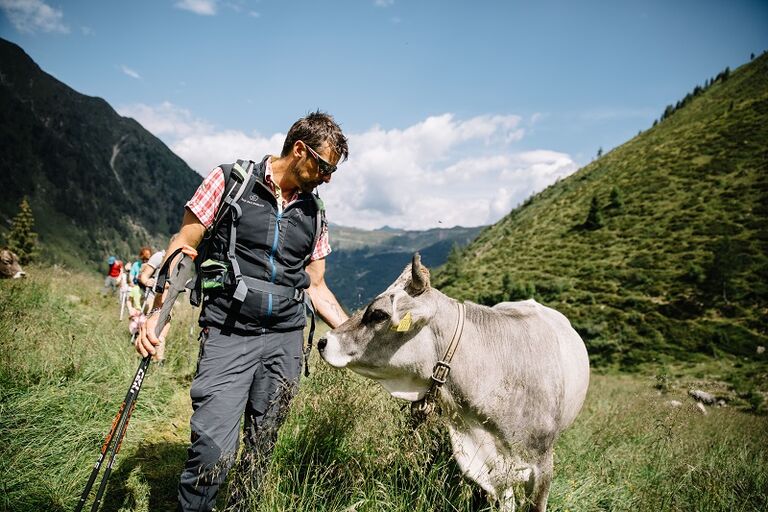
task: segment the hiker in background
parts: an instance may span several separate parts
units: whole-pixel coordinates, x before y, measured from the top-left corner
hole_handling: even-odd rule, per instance
[[[198,284],[193,293],[205,291],[199,323],[202,328],[200,357],[192,388],[191,444],[177,494],[181,511],[212,511],[217,493],[238,453],[240,420],[245,412],[243,439],[245,443],[237,476],[246,481],[230,483],[230,504],[239,509],[240,492],[257,491],[292,396],[297,390],[302,362],[303,329],[306,323],[304,300],[306,292],[319,315],[332,327],[340,326],[348,317],[324,281],[325,258],[331,251],[322,200],[312,193],[317,186],[330,181],[338,163],[348,156],[347,138],[330,115],[317,111],[299,120],[289,129],[280,156],[268,155],[252,166],[246,161],[213,169],[187,204],[178,237],[168,246],[167,255],[186,245],[200,250],[201,270],[207,282]],[[135,348],[144,357],[155,352],[168,330],[158,339],[154,331],[164,296],[158,294],[145,324],[140,329]],[[236,203],[230,208],[221,207],[225,195]],[[200,247],[208,229],[214,230]],[[220,208],[226,215],[217,217]]]
[[[151,302],[154,297],[154,293],[152,289],[156,281],[156,274],[163,262],[166,251],[164,250],[160,250],[151,255],[151,256],[146,263],[142,265],[141,270],[138,277],[138,281],[141,286],[149,289],[147,300]],[[170,238],[169,243],[173,243],[173,242],[179,234],[177,233]]]
[[[104,283],[104,287],[101,295],[104,297],[109,293],[114,295],[117,290],[119,290],[119,278],[122,271],[122,261],[118,260],[115,256],[110,256],[107,261],[108,263],[108,271]]]
[[[127,306],[131,288],[129,281],[130,272],[132,264],[128,262],[120,273],[118,280],[120,293],[120,320],[122,320]]]
[[[138,254],[138,258],[133,264],[131,270],[130,278],[132,284],[140,284],[138,279],[141,271],[142,266],[148,261],[151,256],[152,252],[151,248],[147,246],[143,246],[140,250]]]
[[[130,276],[130,283],[132,287],[130,296],[133,307],[137,309],[142,309],[144,304],[143,298],[144,288],[139,282],[139,274],[140,276],[142,266],[148,261],[152,253],[151,247],[145,246],[140,249],[137,260],[132,265]]]

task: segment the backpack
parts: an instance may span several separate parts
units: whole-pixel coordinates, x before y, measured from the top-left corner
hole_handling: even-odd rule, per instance
[[[212,225],[206,232],[197,250],[199,255],[195,260],[196,270],[196,278],[194,286],[190,294],[190,303],[196,307],[201,304],[202,290],[212,288],[218,288],[223,286],[223,273],[226,269],[221,266],[219,262],[212,262],[207,259],[207,253],[220,224],[228,214],[232,217],[229,239],[229,248],[227,256],[235,278],[236,288],[232,298],[241,302],[245,299],[247,288],[243,280],[235,253],[235,242],[237,234],[236,222],[242,213],[240,208],[237,204],[253,174],[255,162],[251,160],[238,160],[233,164],[227,164],[221,165],[225,182],[224,192]],[[316,228],[312,248],[316,246],[322,231],[323,227],[327,225],[324,203],[316,192],[312,194],[318,214],[316,218]],[[263,290],[280,294],[278,285],[271,285],[269,290]],[[304,267],[308,264],[311,258],[312,251],[304,258]],[[293,293],[287,290],[283,293]]]

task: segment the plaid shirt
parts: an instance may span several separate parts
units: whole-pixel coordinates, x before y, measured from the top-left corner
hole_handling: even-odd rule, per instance
[[[207,229],[212,226],[225,189],[225,182],[222,168],[217,167],[202,182],[191,199],[186,203],[186,207],[190,210]],[[332,251],[329,241],[329,235],[327,226],[323,224],[321,233],[313,250],[311,261],[322,259],[328,256]],[[281,194],[277,194],[275,184],[272,179],[271,161],[267,158],[265,178],[265,182],[278,201],[279,210],[283,210],[298,199],[299,195],[298,191],[287,201],[282,200]]]

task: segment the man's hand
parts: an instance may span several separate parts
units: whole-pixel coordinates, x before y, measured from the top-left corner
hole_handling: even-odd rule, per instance
[[[137,351],[143,358],[150,354],[152,355],[154,360],[159,360],[165,340],[170,328],[170,320],[164,327],[160,336],[156,336],[155,332],[159,315],[156,311],[149,315],[146,321],[140,326],[135,342],[135,347]]]

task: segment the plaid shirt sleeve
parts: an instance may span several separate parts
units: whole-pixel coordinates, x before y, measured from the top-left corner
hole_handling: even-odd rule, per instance
[[[317,260],[322,259],[328,256],[332,251],[329,240],[329,234],[327,225],[323,223],[321,234],[314,249],[310,260],[313,261]]]
[[[206,228],[210,228],[213,223],[219,205],[221,201],[225,186],[223,171],[219,166],[206,177],[198,188],[193,196],[185,205],[198,219]]]

